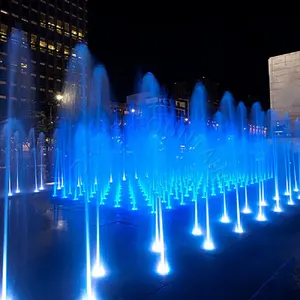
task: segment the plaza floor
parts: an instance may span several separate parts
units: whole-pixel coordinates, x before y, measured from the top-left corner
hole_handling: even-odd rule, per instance
[[[107,277],[99,280],[93,280],[93,289],[101,300],[116,300],[205,299],[232,299],[247,300],[251,298],[256,300],[275,299],[292,299],[284,297],[285,293],[276,293],[277,298],[272,293],[276,291],[272,286],[273,274],[285,263],[287,267],[300,246],[300,210],[296,206],[289,208],[280,216],[270,215],[272,221],[261,224],[252,220],[253,216],[243,217],[246,233],[240,236],[232,231],[234,224],[221,225],[214,222],[213,230],[216,252],[206,252],[201,249],[204,237],[195,237],[190,234],[192,228],[191,207],[187,206],[176,210],[165,213],[165,230],[168,260],[172,272],[164,278],[154,273],[158,258],[157,254],[152,254],[149,250],[152,241],[153,217],[145,213],[104,208],[101,213],[101,253],[108,271]],[[12,197],[10,203],[8,262],[8,278],[9,288],[15,299],[26,300],[71,300],[80,299],[85,287],[85,245],[83,205],[79,203],[69,202],[53,203],[51,198],[45,193],[24,196]],[[91,261],[95,258],[96,225],[95,212],[91,209],[90,235],[91,239]],[[284,291],[290,285],[284,285]]]

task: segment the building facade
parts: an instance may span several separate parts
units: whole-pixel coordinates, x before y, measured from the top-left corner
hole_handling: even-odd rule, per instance
[[[175,103],[176,111],[176,116],[179,118],[183,117],[183,118],[187,119],[189,118],[189,114],[190,108],[189,109],[191,93],[187,83],[185,82],[174,82],[171,93]]]
[[[152,97],[147,93],[140,93],[127,96],[126,102],[127,104],[127,112],[130,113],[140,114],[145,107],[149,108],[153,112],[160,113],[170,111],[171,108],[174,109],[177,118],[184,118],[184,119],[188,118],[189,112],[189,98],[181,98],[171,99],[163,95],[160,97]]]
[[[190,116],[191,105],[192,105],[191,101],[196,82],[203,84],[205,88],[206,92],[206,97],[208,113],[211,117],[215,113],[220,106],[220,102],[222,95],[219,84],[214,82],[203,76],[202,78],[196,81],[184,82],[174,82],[174,83],[171,89],[171,93],[176,105],[176,113],[179,117],[183,117],[188,119]]]
[[[282,119],[285,114],[288,114],[291,119],[294,120],[300,117],[300,51],[299,51],[269,58],[268,64],[269,66],[269,74],[270,96],[270,105],[271,109],[276,111],[279,119]]]
[[[30,65],[30,74],[26,75],[31,77],[30,84],[30,100],[34,103],[35,111],[45,114],[45,118],[51,122],[55,114],[56,104],[56,96],[60,94],[63,88],[64,78],[67,66],[67,62],[71,54],[72,48],[79,42],[86,42],[87,30],[87,0],[38,0],[34,1],[22,0],[0,0],[0,97],[0,101],[5,101],[6,97],[7,61],[7,42],[11,32],[17,29],[22,30],[23,38],[27,40],[27,46],[30,50],[30,62],[24,63],[21,67],[26,73],[26,69]]]

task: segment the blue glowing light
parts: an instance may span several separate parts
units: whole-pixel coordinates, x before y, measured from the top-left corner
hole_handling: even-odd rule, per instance
[[[82,205],[84,213],[85,257],[85,299],[95,299],[92,282],[96,279],[106,276],[110,268],[107,257],[110,251],[103,251],[103,240],[100,226],[104,207],[115,211],[126,210],[133,217],[142,215],[152,231],[147,238],[156,261],[155,272],[164,277],[174,270],[168,259],[173,246],[168,235],[174,221],[181,225],[190,224],[186,234],[192,234],[195,242],[206,251],[212,251],[219,247],[217,226],[225,226],[235,238],[249,230],[247,219],[263,222],[276,218],[277,213],[283,212],[287,205],[297,205],[296,199],[300,199],[299,190],[300,168],[300,121],[295,121],[292,127],[290,117],[284,116],[282,120],[286,125],[286,136],[283,140],[277,135],[276,126],[271,125],[279,118],[275,111],[263,112],[258,102],[254,104],[249,114],[241,101],[237,106],[230,92],[226,92],[221,100],[219,110],[213,115],[208,114],[206,89],[200,82],[196,85],[190,101],[190,111],[177,118],[176,103],[164,94],[153,74],[147,73],[142,79],[139,93],[129,100],[121,118],[119,108],[112,112],[107,110],[111,101],[109,83],[105,68],[101,65],[93,66],[91,56],[86,45],[80,44],[75,47],[73,55],[69,62],[66,82],[63,94],[56,99],[61,101],[59,112],[60,118],[50,144],[46,144],[47,139],[44,133],[37,134],[32,127],[26,137],[21,136],[23,120],[18,121],[13,104],[9,103],[8,120],[4,127],[5,143],[4,221],[2,284],[2,299],[7,299],[8,247],[9,216],[8,211],[9,197],[18,197],[21,192],[41,193],[49,189],[45,173],[50,170],[54,179],[51,187],[56,201],[64,200]],[[19,59],[25,55],[29,62],[28,48],[21,45],[22,37],[18,31],[10,42],[9,61],[13,64],[20,63]],[[29,164],[31,177],[24,179],[22,172]],[[15,82],[16,70],[9,70],[9,81]],[[90,221],[96,218],[95,234]],[[14,94],[9,84],[8,99]],[[28,162],[24,162],[25,150]]]

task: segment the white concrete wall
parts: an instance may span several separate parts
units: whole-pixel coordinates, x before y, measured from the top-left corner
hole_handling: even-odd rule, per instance
[[[271,108],[277,111],[281,118],[284,113],[288,113],[292,120],[293,119],[300,118],[300,51],[291,53],[277,56],[269,58],[269,71],[270,93],[270,104]]]

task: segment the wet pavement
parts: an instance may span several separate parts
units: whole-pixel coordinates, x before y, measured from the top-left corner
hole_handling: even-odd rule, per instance
[[[108,300],[197,299],[249,299],[263,286],[279,267],[293,255],[300,246],[300,211],[298,207],[289,208],[280,216],[271,216],[272,222],[261,224],[252,220],[250,216],[244,217],[244,227],[248,231],[239,238],[232,230],[233,224],[223,225],[214,223],[213,232],[217,248],[215,252],[209,253],[202,250],[203,237],[190,236],[192,215],[191,206],[186,206],[165,213],[165,230],[168,259],[172,272],[164,278],[155,274],[154,270],[158,261],[158,256],[148,251],[152,241],[151,232],[154,226],[152,216],[142,211],[129,211],[106,207],[101,209],[101,251],[109,276],[100,280],[93,280],[93,288],[99,299]],[[71,300],[80,299],[85,287],[85,256],[84,213],[82,202],[67,202],[53,203],[53,199],[46,192],[24,196],[12,197],[10,203],[8,262],[8,280],[9,288],[15,299],[26,300]],[[94,261],[95,255],[96,225],[94,207],[90,211],[91,260]],[[266,297],[257,300],[270,299]]]
[[[300,299],[300,251],[297,251],[290,259],[286,261],[252,297],[251,300],[264,300],[268,299],[277,300],[296,300]]]

